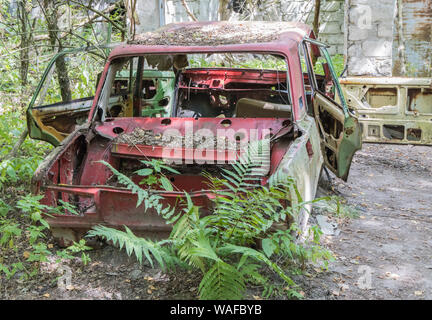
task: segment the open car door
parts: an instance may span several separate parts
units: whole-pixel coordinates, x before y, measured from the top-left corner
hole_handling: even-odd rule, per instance
[[[34,94],[27,110],[27,124],[30,138],[46,141],[56,146],[79,125],[87,121],[87,117],[92,105],[97,83],[97,75],[102,69],[105,63],[105,56],[102,50],[82,49],[74,49],[60,52],[50,61]]]
[[[360,149],[362,144],[361,137],[361,129],[357,118],[352,114],[348,108],[335,72],[329,55],[324,44],[314,40],[305,39],[304,49],[308,52],[307,57],[307,63],[312,89],[312,95],[311,99],[313,110],[313,114],[319,130],[321,142],[321,149],[323,156],[325,165],[337,176],[346,181],[349,173],[351,162],[355,152]],[[322,64],[311,68],[313,59]]]

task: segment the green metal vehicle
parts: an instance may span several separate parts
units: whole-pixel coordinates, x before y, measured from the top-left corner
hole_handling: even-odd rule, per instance
[[[432,145],[432,78],[384,77],[347,77],[339,79],[349,106],[356,111],[363,130],[362,140],[368,142],[407,144],[417,144]]]

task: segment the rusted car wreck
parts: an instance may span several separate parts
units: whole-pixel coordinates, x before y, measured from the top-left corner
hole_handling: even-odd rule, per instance
[[[339,79],[349,107],[356,111],[363,133],[362,140],[365,142],[432,145],[432,79],[423,77],[414,78],[404,77],[348,77]]]
[[[136,207],[137,197],[125,188],[110,183],[113,173],[98,160],[104,160],[121,172],[128,173],[134,181],[139,181],[134,172],[144,166],[139,159],[164,158],[181,174],[168,174],[175,191],[156,190],[170,205],[187,190],[195,204],[207,209],[212,192],[206,189],[206,178],[201,174],[204,169],[217,174],[218,168],[228,165],[237,156],[224,147],[246,141],[270,139],[269,167],[260,179],[263,185],[270,183],[277,175],[290,176],[295,180],[304,200],[314,199],[320,173],[324,164],[341,179],[347,179],[351,161],[355,151],[361,148],[361,136],[359,124],[348,108],[324,44],[316,41],[310,28],[304,24],[281,22],[274,23],[256,22],[247,23],[207,22],[169,25],[154,32],[138,36],[130,44],[117,46],[111,53],[99,81],[94,97],[45,105],[37,104],[37,96],[42,92],[43,84],[39,86],[27,113],[30,137],[48,141],[57,146],[37,170],[33,178],[34,192],[44,194],[43,204],[57,206],[60,200],[74,204],[78,209],[79,215],[67,213],[49,219],[54,236],[61,239],[75,240],[94,225],[101,224],[114,227],[126,225],[136,232],[151,234],[168,232],[171,228],[156,214]],[[195,143],[197,132],[213,135],[222,130],[224,150],[216,149],[213,143],[204,149]],[[184,144],[167,152],[160,140],[170,129]],[[311,62],[318,57],[323,60],[325,75],[315,75]],[[266,63],[272,62],[274,67],[242,67],[259,56]],[[306,224],[308,215],[306,211],[301,223]]]

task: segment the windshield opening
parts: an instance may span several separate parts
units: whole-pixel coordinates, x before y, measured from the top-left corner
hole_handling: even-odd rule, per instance
[[[292,112],[287,73],[288,65],[284,56],[273,54],[231,53],[211,54],[157,54],[118,58],[112,61],[99,99],[97,116],[103,121],[108,118],[127,117],[139,117],[220,118],[292,118]]]

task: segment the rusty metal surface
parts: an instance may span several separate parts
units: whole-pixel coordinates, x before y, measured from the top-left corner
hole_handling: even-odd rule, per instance
[[[401,0],[402,9],[402,28],[394,28],[393,51],[393,76],[426,77],[432,77],[432,0]],[[398,50],[401,39],[403,39],[404,51],[403,53],[404,57],[402,60]],[[407,73],[403,75],[401,63],[403,59],[405,60]],[[402,37],[398,32],[402,29]],[[395,26],[397,25],[398,21],[395,21]]]
[[[349,106],[356,111],[363,129],[363,142],[375,142],[405,144],[421,144],[432,145],[432,78],[375,77],[349,77],[340,79]]]

